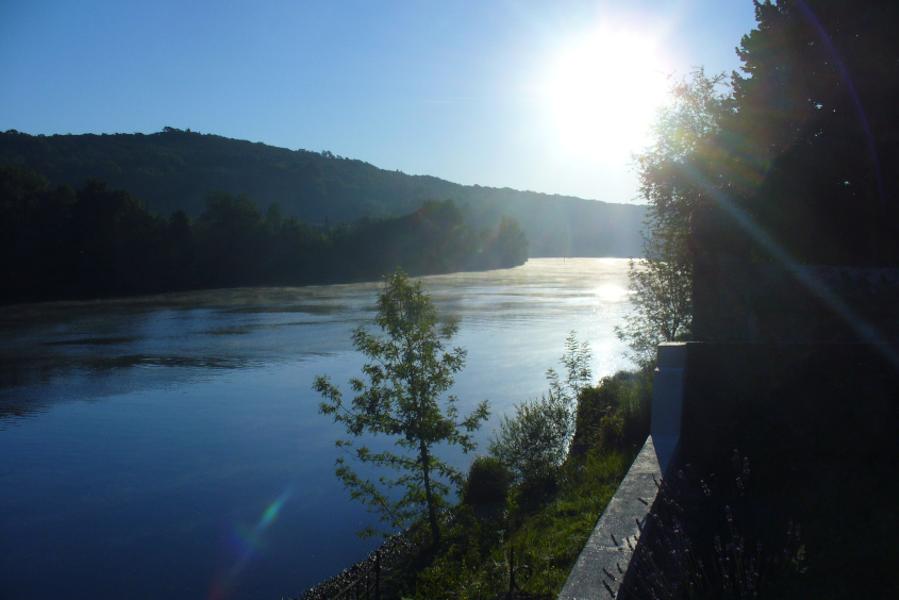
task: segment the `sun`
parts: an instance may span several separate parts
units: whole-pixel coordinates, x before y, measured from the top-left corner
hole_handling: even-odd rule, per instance
[[[670,85],[667,67],[653,39],[632,31],[601,29],[571,40],[557,51],[548,64],[541,88],[551,129],[557,137],[556,144],[565,152],[605,162],[626,158],[647,145],[651,138],[651,128],[658,110],[666,101]]]

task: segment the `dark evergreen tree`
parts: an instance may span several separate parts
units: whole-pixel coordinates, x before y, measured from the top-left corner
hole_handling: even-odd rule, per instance
[[[744,37],[737,52],[744,65],[732,78],[736,112],[723,124],[722,151],[727,155],[730,192],[741,200],[758,223],[800,261],[833,264],[896,264],[899,260],[899,214],[896,197],[899,184],[899,114],[895,109],[899,94],[899,38],[894,31],[899,18],[899,3],[889,0],[854,2],[847,0],[783,0],[756,2],[757,27]]]

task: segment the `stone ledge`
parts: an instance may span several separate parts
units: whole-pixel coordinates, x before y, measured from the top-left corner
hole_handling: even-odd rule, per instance
[[[639,544],[643,525],[659,494],[659,484],[677,458],[680,446],[687,352],[686,343],[668,343],[659,346],[657,368],[654,382],[650,434],[600,518],[579,556],[559,596],[559,600],[581,600],[619,597],[619,591],[626,577],[633,555]]]
[[[661,481],[662,471],[652,437],[649,436],[640,452],[600,518],[579,556],[559,596],[559,600],[582,600],[602,598],[615,598],[627,572],[633,554],[639,543],[642,526],[659,492],[657,483]]]

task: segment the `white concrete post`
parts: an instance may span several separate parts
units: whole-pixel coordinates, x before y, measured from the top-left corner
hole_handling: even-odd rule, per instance
[[[663,343],[658,348],[657,370],[654,377],[650,432],[658,457],[662,472],[666,473],[677,452],[681,433],[687,349],[686,343]]]

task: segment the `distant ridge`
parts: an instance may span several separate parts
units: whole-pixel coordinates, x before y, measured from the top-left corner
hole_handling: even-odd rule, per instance
[[[287,149],[214,135],[168,128],[153,134],[102,134],[35,136],[11,130],[0,134],[0,165],[18,165],[37,171],[56,184],[80,185],[88,179],[107,181],[112,187],[125,189],[144,202],[150,211],[165,214],[180,209],[194,216],[202,212],[207,194],[216,190],[246,195],[264,209],[277,202],[283,213],[313,224],[339,224],[367,217],[378,218],[410,213],[427,201],[450,199],[468,210],[469,218],[480,227],[494,227],[504,213],[518,220],[529,239],[529,256],[639,256],[642,252],[640,231],[646,208],[636,205],[611,203],[511,189],[461,185],[430,176],[413,175],[381,169],[362,161],[335,156],[331,153]]]

